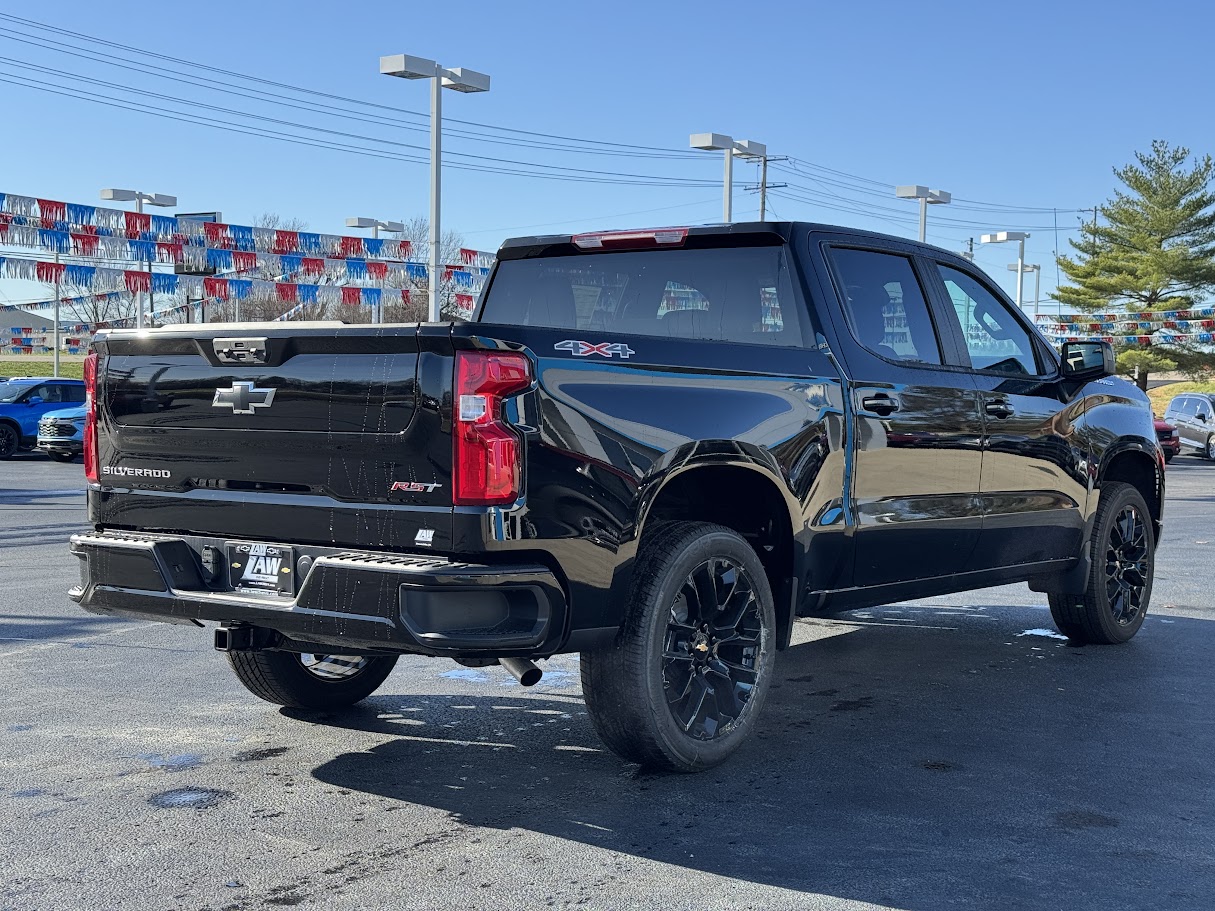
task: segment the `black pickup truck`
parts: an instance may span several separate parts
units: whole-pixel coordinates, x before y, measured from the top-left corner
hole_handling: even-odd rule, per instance
[[[753,223],[514,239],[504,244],[472,323],[411,325],[271,324],[188,325],[100,334],[86,363],[89,403],[85,448],[91,532],[71,539],[82,573],[70,596],[90,611],[215,627],[215,643],[249,691],[276,704],[330,709],[366,698],[385,680],[400,653],[442,656],[470,666],[500,664],[527,685],[542,675],[534,660],[580,651],[583,693],[597,732],[619,756],[653,766],[696,771],[724,760],[752,730],[795,617],[1019,581],[1047,594],[1057,627],[1078,643],[1125,643],[1140,629],[1148,606],[1164,496],[1164,462],[1145,395],[1112,374],[1112,352],[1104,342],[1068,343],[1060,357],[989,278],[961,256],[893,237],[805,223]]]

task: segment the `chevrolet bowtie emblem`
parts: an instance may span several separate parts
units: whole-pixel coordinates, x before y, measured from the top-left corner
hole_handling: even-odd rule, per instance
[[[216,390],[213,401],[213,407],[231,407],[235,414],[254,414],[256,408],[267,408],[271,406],[276,390],[256,388],[252,382],[234,382],[231,388]]]

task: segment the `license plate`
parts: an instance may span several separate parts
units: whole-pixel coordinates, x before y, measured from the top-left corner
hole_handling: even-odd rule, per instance
[[[256,590],[291,595],[294,590],[294,569],[293,548],[285,546],[257,543],[228,543],[228,553],[231,582],[234,588]]]

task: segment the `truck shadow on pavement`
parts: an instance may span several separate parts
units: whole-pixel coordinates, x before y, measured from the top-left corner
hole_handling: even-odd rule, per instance
[[[361,713],[327,718],[324,723],[402,736],[364,752],[342,754],[314,769],[315,779],[343,788],[442,810],[467,827],[525,830],[736,880],[920,911],[979,907],[1206,908],[1215,880],[1209,800],[1213,782],[1215,685],[1206,658],[1215,646],[1215,622],[1151,618],[1135,642],[1123,648],[1076,647],[1026,630],[1050,626],[1045,610],[1024,607],[998,619],[974,608],[955,617],[909,611],[912,622],[811,621],[799,630],[817,637],[778,655],[777,676],[757,736],[729,762],[702,775],[659,775],[623,763],[600,746],[575,690],[566,695],[377,696]],[[550,852],[548,874],[562,864],[559,846]]]

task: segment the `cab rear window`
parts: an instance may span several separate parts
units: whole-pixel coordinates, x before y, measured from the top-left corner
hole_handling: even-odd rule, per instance
[[[501,261],[485,298],[480,320],[486,322],[606,333],[724,341],[793,347],[802,343],[802,324],[785,253],[782,247],[754,247],[601,253]]]

